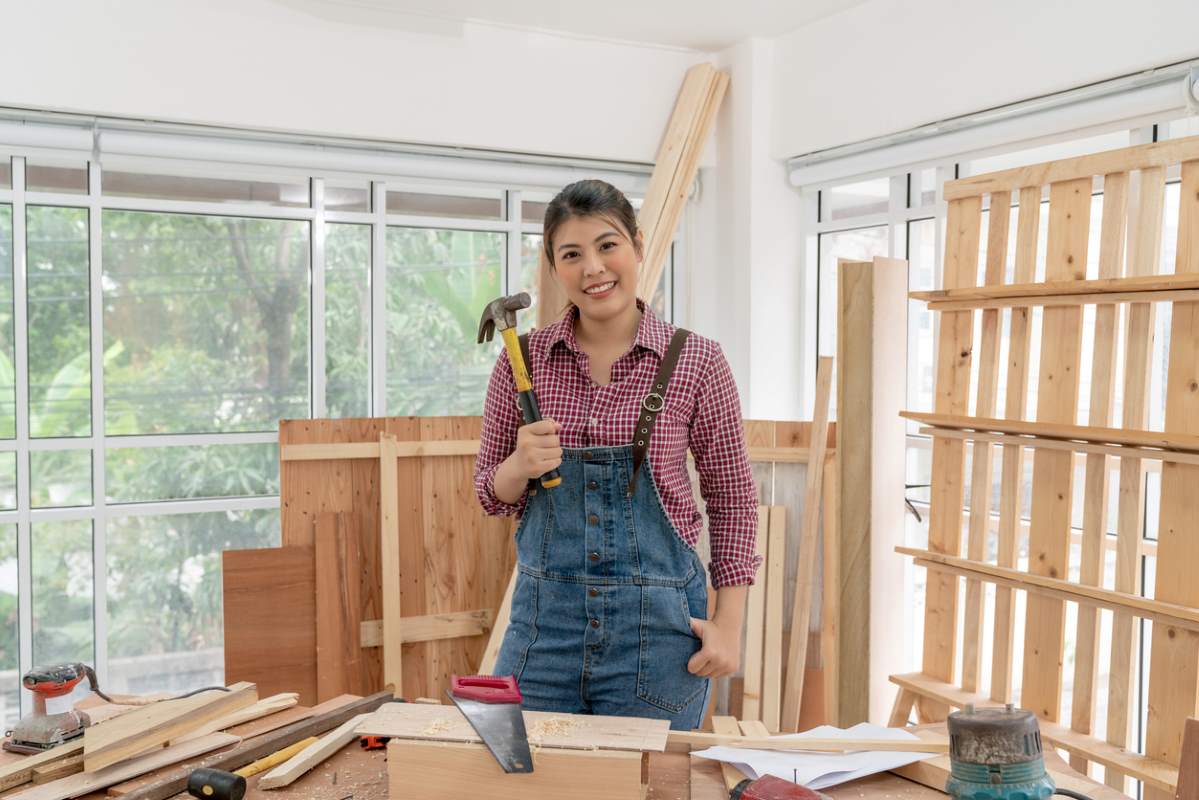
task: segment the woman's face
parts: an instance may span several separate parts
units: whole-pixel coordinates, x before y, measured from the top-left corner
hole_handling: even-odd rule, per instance
[[[601,321],[618,317],[636,302],[638,270],[641,259],[639,240],[636,246],[620,224],[601,216],[580,216],[570,218],[561,223],[554,234],[553,246],[556,275],[569,300],[579,308],[582,315]]]

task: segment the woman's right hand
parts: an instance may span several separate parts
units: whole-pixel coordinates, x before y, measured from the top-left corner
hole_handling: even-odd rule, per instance
[[[516,448],[511,457],[518,474],[527,480],[540,477],[561,465],[563,452],[559,442],[558,432],[561,428],[560,424],[551,419],[546,418],[534,423],[524,425],[518,429]]]

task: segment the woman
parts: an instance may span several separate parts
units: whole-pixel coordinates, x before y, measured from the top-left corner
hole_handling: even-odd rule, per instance
[[[475,477],[477,494],[488,514],[522,514],[516,535],[519,571],[510,618],[494,674],[516,676],[526,709],[669,719],[674,729],[698,728],[705,712],[713,679],[737,670],[746,592],[761,561],[755,555],[757,501],[745,444],[738,396],[731,372],[718,344],[665,323],[635,296],[644,243],[631,205],[617,189],[601,181],[587,180],[568,185],[548,204],[544,224],[544,253],[571,304],[561,320],[527,337],[528,366],[545,420],[522,426],[507,354],[502,352],[489,383]],[[687,473],[687,448],[692,449],[709,520],[712,582],[717,594],[715,614],[707,621],[706,574],[694,550],[702,525]],[[564,480],[556,488],[528,491],[531,481],[556,467]]]

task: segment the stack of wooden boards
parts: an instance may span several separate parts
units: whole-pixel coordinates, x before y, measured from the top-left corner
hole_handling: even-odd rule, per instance
[[[115,705],[90,698],[81,705],[94,720],[82,737],[44,752],[28,756],[8,756],[0,766],[0,790],[16,789],[5,796],[28,800],[66,800],[107,789],[108,796],[136,800],[162,800],[183,790],[191,771],[202,766],[233,770],[305,739],[350,725],[351,732],[364,716],[392,698],[385,692],[369,698],[346,696],[314,708],[298,706],[295,692],[259,699],[254,684],[238,683],[223,691],[212,690],[177,699],[167,699],[140,705]],[[319,762],[316,745],[322,743],[328,751],[332,734],[327,734],[283,764],[291,771],[274,779],[282,786]]]
[[[708,63],[700,63],[687,70],[657,154],[649,185],[638,216],[645,247],[637,291],[639,297],[650,300],[657,289],[669,257],[674,236],[696,177],[701,156],[708,140],[729,82],[729,76]],[[566,297],[551,274],[548,262],[542,252],[538,283],[538,326],[543,327],[559,318],[566,303]]]
[[[892,722],[905,723],[915,702],[921,718],[939,719],[947,707],[1011,701],[1019,689],[1019,703],[1040,716],[1043,739],[1069,752],[1076,769],[1102,764],[1108,784],[1124,792],[1127,777],[1143,782],[1147,800],[1172,796],[1177,784],[1184,725],[1199,709],[1199,536],[1199,238],[1199,136],[1037,165],[949,182],[943,291],[913,294],[940,315],[934,413],[906,413],[934,437],[928,550],[902,550],[928,569],[922,672],[891,678],[900,687]],[[1163,431],[1148,430],[1155,311],[1170,314]],[[1152,622],[1147,668],[1148,708],[1144,755],[1137,753],[1130,726],[1136,713],[1137,620]],[[1110,629],[1111,654],[1105,738],[1094,736],[1101,625]],[[1180,180],[1175,264],[1159,264],[1168,181]],[[986,584],[995,585],[989,690],[983,687]],[[1157,542],[1143,538],[1150,463],[1157,471]],[[1022,665],[1014,657],[1015,589],[1026,593]],[[990,539],[993,461],[1002,456],[997,544]],[[1048,191],[1048,228],[1044,281],[1036,280],[1039,225]],[[1067,603],[1077,604],[1072,677],[1063,675],[1067,646]],[[999,401],[1000,333],[1010,314],[1005,403]],[[1040,318],[1039,376],[1030,393],[1030,337]],[[1097,190],[1102,190],[1098,258],[1088,259]],[[1119,472],[1114,538],[1106,518],[1114,470]],[[1010,211],[1016,218],[1014,276],[1006,274]],[[1079,425],[1081,373],[1090,375],[1087,425]],[[1026,513],[1021,503],[1025,459],[1031,453],[1031,506]],[[981,219],[985,201],[990,209],[981,285],[979,265]],[[1152,600],[1143,596],[1144,559],[1156,564]],[[1069,724],[1062,722],[1063,684],[1072,685]],[[1028,514],[1027,567],[1021,568],[1023,519]],[[971,458],[968,520],[964,515],[967,453]],[[1086,306],[1094,316],[1093,335],[1083,336]],[[1104,578],[1109,549],[1114,549],[1114,580]],[[976,394],[970,415],[973,362],[977,354]],[[964,578],[964,625],[958,598]],[[1071,531],[1072,520],[1083,529],[1077,541]],[[974,341],[977,314],[982,341]]]

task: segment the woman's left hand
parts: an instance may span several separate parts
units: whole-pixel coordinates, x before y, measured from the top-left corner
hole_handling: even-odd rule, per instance
[[[704,677],[717,678],[731,674],[739,668],[741,631],[740,626],[709,620],[690,618],[692,632],[703,641],[701,649],[692,656],[688,663],[688,672]]]

